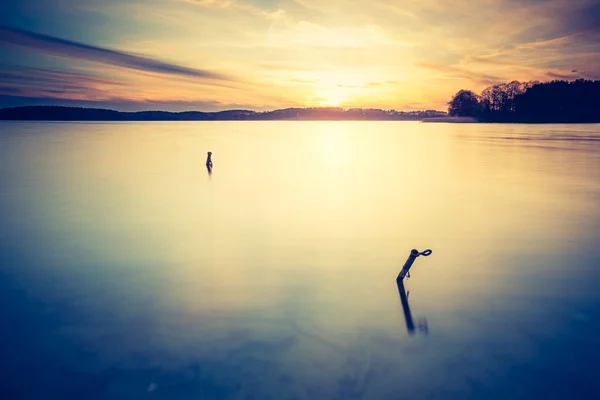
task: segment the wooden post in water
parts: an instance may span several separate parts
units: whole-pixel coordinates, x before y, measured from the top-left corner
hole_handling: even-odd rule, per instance
[[[430,249],[420,252],[416,249],[412,249],[409,256],[406,261],[402,269],[398,275],[396,279],[397,282],[401,282],[409,272],[410,269],[414,262],[417,257],[421,255],[425,256],[429,256],[432,252]]]

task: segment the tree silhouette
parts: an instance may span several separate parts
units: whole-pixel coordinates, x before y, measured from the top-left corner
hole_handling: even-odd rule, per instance
[[[477,116],[479,109],[479,96],[473,92],[469,90],[461,90],[455,94],[452,99],[448,104],[448,113],[450,116],[469,117],[473,117]]]
[[[579,79],[574,81],[554,81],[542,83],[536,81],[524,82],[513,81],[509,83],[502,83],[488,87],[478,96],[467,90],[458,91],[449,103],[449,114],[453,116],[475,116],[479,121],[486,122],[571,123],[600,122],[600,81]],[[476,98],[478,102],[474,108]]]

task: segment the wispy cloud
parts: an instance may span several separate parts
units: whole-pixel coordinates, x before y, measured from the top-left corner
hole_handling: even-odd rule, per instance
[[[63,86],[69,83],[77,83],[84,87],[98,85],[123,86],[125,84],[116,79],[111,79],[99,77],[94,75],[70,71],[68,72],[39,68],[33,68],[22,67],[18,68],[6,68],[0,69],[0,78],[4,83],[19,84],[26,84],[34,86],[44,86],[48,85],[55,86]]]
[[[550,78],[562,80],[569,79],[577,78],[578,77],[576,73],[558,73],[550,71],[547,71],[546,74]]]
[[[127,99],[131,102],[136,102],[135,94],[128,91],[128,86],[123,82],[82,73],[72,72],[65,72],[42,69],[23,68],[18,70],[4,69],[0,71],[0,80],[2,84],[0,88],[0,96],[17,96],[27,99],[37,99],[37,104],[55,104],[59,101],[65,104],[76,102],[93,104],[101,102],[108,102]]]
[[[36,97],[43,97],[48,96],[62,98],[91,99],[107,99],[117,90],[127,89],[127,84],[117,79],[111,79],[83,73],[71,71],[67,72],[36,68],[5,68],[0,70],[0,80],[3,84],[0,88],[0,94],[11,94],[18,93],[25,96]]]
[[[468,56],[464,59],[466,62],[473,63],[493,65],[511,66],[514,65],[514,61],[507,60],[495,57],[497,56],[481,55],[483,56]]]
[[[408,18],[415,20],[421,19],[413,12],[407,11],[407,7],[396,5],[390,2],[374,2],[374,6],[379,8],[387,12],[391,12],[393,14],[401,17]]]
[[[498,83],[504,80],[502,77],[495,76],[484,73],[468,70],[458,67],[446,65],[442,65],[425,62],[419,62],[417,65],[422,68],[439,72],[443,78],[450,79],[465,79],[473,81],[479,84],[489,85]]]
[[[386,81],[384,82],[371,82],[367,83],[366,87],[378,87],[386,85],[393,85],[391,86],[397,85],[401,85],[402,83],[403,82],[395,81]]]
[[[371,24],[359,26],[352,26],[330,27],[305,21],[300,21],[292,25],[280,26],[271,26],[269,33],[269,43],[278,46],[287,46],[292,45],[299,46],[322,47],[329,47],[338,49],[349,48],[404,47],[411,47],[415,43],[397,39],[389,35],[386,31],[376,24]]]
[[[99,63],[153,73],[160,74],[173,75],[206,80],[229,80],[232,79],[222,74],[210,71],[181,66],[146,57],[72,41],[52,36],[0,25],[0,43],[6,45],[17,46],[60,57],[80,59],[86,61]]]
[[[136,101],[126,98],[115,97],[104,99],[81,99],[70,97],[49,96],[19,91],[12,93],[5,93],[0,86],[0,108],[15,106],[42,105],[58,105],[65,106],[113,109],[120,111],[137,111],[158,110],[171,111],[175,112],[180,111],[203,111],[208,112],[226,109],[257,109],[254,105],[250,104],[212,100],[183,101],[172,99],[166,99],[161,101],[145,100]],[[265,111],[272,108],[264,108]]]
[[[285,11],[281,8],[269,9],[258,7],[241,1],[229,0],[175,0],[180,2],[184,2],[204,7],[228,10],[236,10],[246,12],[252,15],[269,20],[283,20],[288,17]]]

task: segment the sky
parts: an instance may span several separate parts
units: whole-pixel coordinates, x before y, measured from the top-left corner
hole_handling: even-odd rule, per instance
[[[479,92],[489,85],[515,80],[600,79],[600,0],[211,0],[0,0],[0,107],[44,104],[109,108],[120,110],[212,111],[230,109],[272,110],[277,108],[335,106],[406,110],[446,109],[449,98],[461,88]]]

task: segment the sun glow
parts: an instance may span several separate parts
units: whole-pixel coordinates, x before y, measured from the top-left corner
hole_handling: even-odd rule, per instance
[[[317,102],[319,106],[338,107],[342,105],[344,101],[347,101],[348,97],[346,93],[344,93],[340,90],[332,89],[326,90],[321,90],[316,93],[317,97]]]

